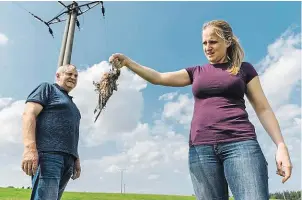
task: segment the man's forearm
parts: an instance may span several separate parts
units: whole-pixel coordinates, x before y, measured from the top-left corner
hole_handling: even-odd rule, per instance
[[[35,135],[36,125],[36,118],[34,114],[24,113],[23,116],[23,125],[22,129],[23,137],[23,143],[25,148],[36,149],[36,139]]]

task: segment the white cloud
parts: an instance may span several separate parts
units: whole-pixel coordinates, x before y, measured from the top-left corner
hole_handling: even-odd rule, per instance
[[[156,174],[152,174],[148,176],[148,179],[151,180],[155,180],[159,178],[160,176]]]
[[[159,97],[159,100],[163,100],[168,101],[168,100],[172,100],[175,99],[173,98],[177,96],[178,92],[171,92],[173,93],[168,93],[164,94]]]
[[[2,33],[0,33],[0,45],[6,45],[7,44],[9,39],[8,38],[7,36]]]
[[[9,106],[13,101],[13,99],[11,98],[0,98],[0,110],[2,110],[4,108]]]
[[[187,145],[186,141],[182,135],[174,133],[172,135],[168,133],[160,135],[151,136],[152,129],[151,131],[146,125],[139,124],[137,128],[133,132],[129,133],[125,133],[121,135],[121,142],[122,144],[121,153],[110,156],[105,156],[100,160],[98,162],[98,166],[101,166],[105,171],[113,173],[117,173],[121,169],[125,169],[128,173],[132,173],[136,174],[141,172],[145,172],[145,170],[151,170],[155,168],[164,169],[168,166],[165,165],[172,165],[177,163],[177,166],[183,169],[185,168],[185,163],[187,152]],[[142,137],[135,137],[141,133]],[[96,162],[92,160],[86,162]]]
[[[105,171],[105,172],[114,173],[121,171],[120,170],[120,168],[119,167],[115,165],[112,165],[108,167]]]
[[[192,118],[194,101],[192,97],[191,99],[188,94],[180,94],[177,99],[176,101],[171,101],[165,104],[164,109],[162,114],[164,119],[172,119],[181,124],[189,124]]]
[[[301,34],[296,34],[289,30],[268,47],[268,55],[255,66],[261,69],[259,72],[263,89],[273,109],[280,125],[282,133],[288,146],[294,167],[291,179],[284,185],[281,184],[281,178],[275,175],[276,168],[274,158],[276,147],[264,130],[252,109],[251,105],[247,102],[247,109],[250,115],[251,120],[256,128],[258,139],[269,164],[270,187],[272,192],[280,190],[280,189],[297,190],[301,187],[301,158],[300,154],[301,150],[301,103],[297,104],[293,103],[293,98],[301,102],[301,90],[296,90],[297,86],[301,86],[301,44]]]
[[[146,82],[126,69],[122,69],[118,89],[110,99],[107,106],[96,123],[93,123],[93,113],[97,100],[97,95],[94,91],[93,80],[98,80],[104,72],[110,69],[106,61],[79,72],[79,82],[77,88],[71,93],[82,114],[80,145],[80,153],[82,160],[82,175],[78,181],[70,181],[67,190],[118,192],[120,188],[121,170],[123,168],[123,176],[127,192],[170,193],[192,194],[193,190],[188,173],[187,159],[188,149],[188,131],[193,111],[193,100],[192,95],[184,94],[180,92],[164,94],[158,99],[166,101],[160,114],[152,123],[142,122],[144,103],[142,92],[147,87]],[[295,98],[301,101],[301,90],[296,90],[297,86],[301,80],[300,72],[301,66],[300,34],[294,34],[287,32],[273,44],[268,47],[268,55],[259,63],[255,66],[262,69],[259,73],[264,90],[275,112],[290,150],[294,167],[294,174],[288,183],[282,185],[279,177],[275,175],[275,165],[274,158],[275,148],[272,144],[271,140],[264,131],[248,101],[247,106],[251,121],[255,124],[259,141],[269,164],[270,177],[269,182],[272,191],[283,189],[296,190],[301,187],[300,179],[301,175],[301,123],[300,104],[295,103],[291,100]],[[30,179],[23,174],[18,168],[22,154],[21,133],[21,115],[24,108],[24,100],[14,100],[10,98],[0,98],[0,159],[11,165],[0,164],[0,185],[13,185],[17,186],[30,185]],[[185,130],[177,128],[180,124]]]
[[[295,34],[288,30],[278,39],[273,44],[269,45],[268,50],[268,55],[256,66],[262,69],[260,78],[263,86],[263,89],[271,102],[273,108],[279,107],[282,104],[286,103],[289,99],[293,91],[299,83],[301,79],[301,48],[298,47],[301,46],[301,34]]]
[[[21,141],[21,119],[22,113],[24,109],[24,101],[13,101],[12,99],[8,98],[2,98],[4,99],[0,99],[0,125],[1,129],[0,134],[0,144],[9,142],[14,143],[20,143]]]
[[[81,127],[81,141],[88,145],[98,145],[110,140],[117,138],[121,132],[130,131],[135,128],[142,115],[143,99],[141,90],[146,87],[146,82],[129,72],[129,70],[123,69],[121,70],[121,74],[118,81],[118,92],[115,91],[109,100],[106,107],[102,112],[98,120],[94,124],[93,112],[97,103],[97,94],[94,90],[92,83],[93,80],[98,81],[105,71],[109,71],[110,67],[107,62],[102,62],[99,64],[95,65],[88,69],[79,73],[79,80],[77,88],[72,93],[74,100],[78,106],[82,114]]]

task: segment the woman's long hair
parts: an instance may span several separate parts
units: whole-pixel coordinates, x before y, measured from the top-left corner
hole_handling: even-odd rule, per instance
[[[240,70],[240,68],[244,58],[244,52],[240,44],[238,39],[233,33],[232,29],[229,24],[225,21],[221,20],[214,20],[209,22],[208,22],[203,25],[203,30],[208,27],[210,26],[214,28],[216,32],[217,35],[222,38],[225,42],[230,44],[230,45],[227,49],[227,57],[231,65],[231,66],[228,70],[231,74],[236,75]]]

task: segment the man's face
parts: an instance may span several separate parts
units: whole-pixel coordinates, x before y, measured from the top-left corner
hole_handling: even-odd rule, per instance
[[[76,87],[78,78],[78,73],[75,67],[71,65],[69,65],[66,69],[65,71],[61,72],[56,74],[58,82],[58,84],[62,87],[67,91],[69,92]]]

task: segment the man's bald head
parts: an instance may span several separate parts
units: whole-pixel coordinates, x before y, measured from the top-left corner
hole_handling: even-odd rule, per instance
[[[75,69],[76,71],[76,66],[75,66],[71,64],[65,64],[67,65],[63,65],[59,67],[58,68],[56,72],[57,73],[63,73],[67,71],[69,69]]]

